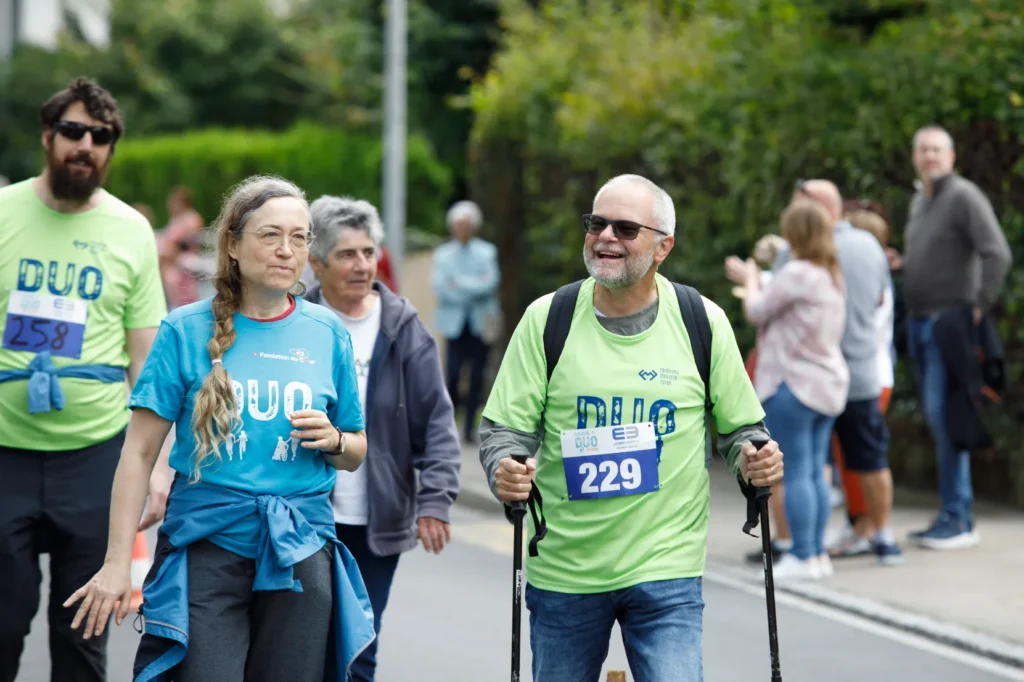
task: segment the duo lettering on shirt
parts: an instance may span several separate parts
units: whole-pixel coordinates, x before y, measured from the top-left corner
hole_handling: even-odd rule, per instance
[[[675,431],[675,403],[664,399],[655,400],[650,407],[648,418],[644,419],[645,399],[633,398],[633,423],[622,424],[623,397],[613,395],[611,425],[607,424],[607,402],[598,396],[577,396],[577,430],[562,433],[562,453],[569,500],[585,500],[636,495],[653,492],[660,489],[658,466],[664,436]],[[591,407],[594,415],[594,423],[590,424]]]
[[[77,263],[69,262],[64,264],[58,261],[49,261],[47,266],[35,259],[25,258],[19,261],[17,290],[35,293],[42,288],[45,271],[47,291],[54,296],[68,296],[75,288],[79,297],[84,300],[95,300],[101,295],[103,286],[103,274],[98,268],[90,265],[78,269]],[[63,277],[61,277],[62,265],[63,265]]]
[[[635,397],[633,401],[632,423],[636,424],[648,421],[653,423],[660,447],[662,438],[674,432],[676,427],[675,416],[676,405],[672,400],[659,399],[652,402],[646,420],[644,416],[645,398]],[[608,426],[607,415],[607,403],[602,397],[581,395],[577,397],[577,429]],[[611,401],[612,407],[611,426],[622,425],[623,396],[612,396]],[[591,407],[594,415],[594,424],[589,424]],[[662,426],[662,415],[665,421]]]
[[[275,420],[281,411],[281,397],[280,382],[273,380],[264,382],[254,379],[247,379],[244,386],[239,380],[232,380],[232,386],[237,407],[236,414],[241,420],[245,414],[254,421],[267,422]],[[291,381],[284,386],[283,415],[286,420],[297,411],[311,409],[313,404],[313,391],[307,384],[297,381]],[[271,458],[274,461],[294,461],[298,451],[299,439],[278,435],[276,445]],[[237,433],[229,434],[224,444],[229,460],[233,460],[237,443],[240,460],[244,458],[249,436],[242,427]],[[266,396],[266,407],[261,407],[261,393]],[[266,387],[261,391],[261,382]]]

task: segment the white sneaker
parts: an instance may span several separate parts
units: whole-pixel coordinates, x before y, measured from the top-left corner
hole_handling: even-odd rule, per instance
[[[831,550],[838,547],[856,537],[853,527],[847,520],[838,525],[830,525],[826,530],[824,539],[824,543],[826,550]]]
[[[817,578],[813,559],[801,560],[788,552],[773,565],[773,576],[776,581],[781,582],[792,582],[812,580]]]
[[[830,558],[827,554],[812,559],[815,576],[818,579],[830,577],[834,575],[834,568]]]

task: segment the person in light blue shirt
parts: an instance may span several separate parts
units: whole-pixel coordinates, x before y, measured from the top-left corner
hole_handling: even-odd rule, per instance
[[[367,448],[350,335],[332,311],[299,298],[299,281],[312,239],[309,209],[302,191],[282,179],[259,177],[246,180],[228,197],[218,222],[218,265],[214,297],[178,308],[165,318],[129,401],[133,412],[113,487],[107,563],[65,606],[81,602],[72,627],[84,625],[85,638],[103,630],[118,600],[116,622],[127,616],[132,590],[130,571],[133,540],[144,503],[148,479],[164,438],[174,426],[175,444],[169,463],[176,473],[152,569],[142,592],[146,629],[135,665],[135,680],[254,682],[287,679],[291,682],[321,682],[332,669],[337,680],[345,680],[351,660],[373,640],[372,611],[352,555],[337,541],[330,498],[338,469],[353,471],[361,465]],[[344,628],[336,625],[339,606],[345,605]]]
[[[454,238],[434,251],[433,285],[437,299],[435,329],[447,340],[446,379],[449,394],[456,409],[462,404],[465,409],[464,439],[474,443],[478,410],[482,399],[483,376],[490,347],[501,332],[502,315],[497,293],[500,277],[496,246],[476,236],[483,222],[482,212],[472,201],[460,201],[452,206],[447,215],[447,223]],[[459,385],[463,366],[468,364],[470,371],[469,387],[464,401],[460,400]]]

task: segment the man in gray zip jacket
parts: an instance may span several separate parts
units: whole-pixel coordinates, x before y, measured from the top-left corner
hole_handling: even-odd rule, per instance
[[[973,305],[975,325],[994,307],[1013,259],[1010,248],[988,199],[974,183],[954,173],[955,152],[952,137],[942,127],[928,126],[919,130],[913,138],[913,162],[919,178],[917,191],[912,200],[905,235],[905,252],[902,259],[904,301],[907,309],[909,348],[916,372],[922,410],[935,442],[941,511],[929,528],[911,533],[911,540],[928,549],[961,549],[976,545],[980,539],[974,526],[969,452],[956,450],[946,425],[947,372],[934,333],[936,318],[958,305]]]
[[[452,404],[447,392],[436,343],[411,304],[376,280],[377,252],[383,239],[383,228],[377,210],[367,202],[324,195],[311,204],[314,239],[310,259],[318,284],[305,296],[308,301],[325,306],[339,316],[351,336],[369,447],[364,464],[354,472],[340,472],[332,496],[338,537],[353,554],[366,585],[378,633],[400,554],[421,543],[426,550],[438,554],[450,540],[449,511],[458,494],[461,452]],[[377,639],[352,663],[352,675],[355,682],[372,682],[375,676]]]

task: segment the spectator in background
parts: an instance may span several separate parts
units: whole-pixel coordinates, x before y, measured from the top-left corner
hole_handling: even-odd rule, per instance
[[[929,528],[911,533],[911,540],[931,549],[955,549],[971,547],[980,542],[974,526],[969,451],[956,449],[948,428],[946,410],[948,374],[935,333],[937,322],[947,314],[955,314],[967,305],[974,309],[964,311],[977,327],[995,305],[1012,262],[1012,254],[989,200],[975,184],[954,173],[955,152],[952,137],[940,126],[928,126],[918,130],[913,139],[913,162],[919,178],[905,230],[905,252],[902,257],[903,293],[908,316],[910,354],[914,361],[923,412],[935,440],[941,511]]]
[[[435,322],[437,330],[447,341],[447,386],[456,411],[461,403],[465,409],[464,439],[468,443],[475,442],[478,410],[482,399],[483,378],[490,346],[495,342],[500,331],[501,313],[497,295],[500,276],[496,246],[476,236],[483,223],[482,211],[472,201],[460,201],[449,209],[446,221],[454,239],[436,248],[434,255],[433,284],[438,300]],[[464,401],[460,399],[459,386],[463,365],[468,365],[470,370],[469,389]]]
[[[137,202],[132,204],[132,207],[145,217],[151,226],[155,229],[156,223],[156,218],[154,210],[146,203]]]
[[[782,554],[792,549],[792,538],[785,513],[783,482],[773,487],[773,494],[769,499],[770,517],[773,525],[772,536],[772,557],[774,561],[780,560]],[[787,247],[784,237],[776,234],[769,234],[761,237],[756,243],[752,252],[753,261],[759,266],[760,286],[762,290],[768,286],[773,276],[772,268],[782,250]],[[736,284],[733,289],[732,294],[742,300],[747,298],[748,292],[744,285],[747,273],[747,262],[735,255],[727,257],[725,264],[725,271],[728,279]],[[757,360],[757,347],[748,354],[746,361],[746,369],[752,383],[755,379]],[[746,562],[752,564],[760,564],[763,560],[761,549],[746,554]]]
[[[792,551],[782,556],[773,571],[779,581],[823,578],[833,573],[824,545],[824,536],[831,510],[829,491],[823,475],[829,440],[836,417],[845,410],[850,377],[840,346],[845,322],[844,284],[833,236],[833,219],[819,203],[799,198],[786,209],[781,218],[782,235],[790,245],[791,259],[778,269],[770,284],[762,291],[760,271],[753,259],[747,262],[745,312],[748,320],[759,328],[758,360],[754,384],[766,412],[765,423],[786,454],[785,509],[793,540]]]
[[[199,283],[197,275],[189,266],[189,260],[199,255],[204,222],[201,215],[194,209],[191,192],[185,187],[180,186],[173,189],[168,196],[167,205],[169,220],[167,225],[157,238],[161,272],[169,309],[174,309],[200,300]]]
[[[797,182],[795,196],[807,198],[824,206],[833,220],[836,249],[846,286],[846,319],[842,348],[850,373],[850,386],[846,409],[836,420],[835,429],[848,469],[860,472],[867,509],[880,509],[883,505],[870,500],[891,499],[891,481],[887,486],[889,431],[879,408],[881,392],[877,366],[877,315],[885,292],[892,289],[890,266],[883,249],[871,235],[855,228],[843,216],[843,201],[838,189],[831,181],[817,179]],[[897,563],[902,560],[902,552],[889,528],[878,528],[875,533],[874,550],[882,563]],[[776,270],[788,260],[788,251],[783,251],[776,265]]]
[[[886,461],[884,467],[871,471],[863,471],[847,465],[840,440],[837,435],[833,440],[833,457],[836,475],[841,479],[845,495],[849,523],[829,551],[834,558],[855,556],[877,552],[881,565],[893,565],[903,562],[903,554],[873,547],[872,539],[879,529],[887,530],[892,508],[893,484],[891,471]],[[895,355],[893,345],[894,315],[894,288],[884,289],[880,304],[876,310],[877,348],[876,355],[880,388],[879,412],[883,420],[888,407],[894,384],[894,371]],[[883,249],[888,248],[889,228],[880,204],[863,200],[847,202],[844,207],[844,218],[852,225],[873,235]]]

